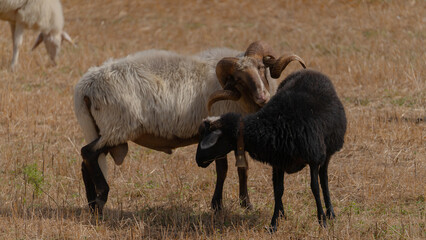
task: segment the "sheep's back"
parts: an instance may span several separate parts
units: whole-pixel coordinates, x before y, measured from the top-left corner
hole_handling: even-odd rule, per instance
[[[302,93],[306,94],[306,98],[303,101],[307,102],[307,107],[314,113],[313,117],[318,121],[324,136],[328,151],[330,155],[341,148],[343,144],[343,139],[346,129],[346,118],[343,106],[330,79],[325,75],[319,72],[311,70],[301,70],[290,75],[280,84],[279,91],[288,91],[294,93]]]
[[[252,138],[258,139],[257,143],[253,146],[257,151],[263,153],[258,155],[264,158],[259,160],[266,162],[280,164],[287,164],[281,161],[292,161],[292,159],[299,157],[313,161],[321,161],[326,154],[330,155],[341,148],[343,144],[343,139],[346,129],[346,119],[343,107],[338,97],[330,80],[324,75],[311,70],[302,70],[289,75],[280,85],[276,95],[271,98],[270,102],[257,113],[251,117],[251,127],[248,131]]]
[[[233,49],[227,48],[211,48],[198,53],[194,56],[196,56],[206,61],[213,66],[212,70],[213,68],[215,71],[216,65],[222,58],[229,57],[241,57],[245,54],[244,53]]]
[[[137,138],[141,134],[151,134],[171,139],[175,137],[186,139],[197,135],[198,125],[207,114],[205,107],[207,91],[214,91],[218,84],[217,81],[208,81],[208,64],[190,57],[181,56],[171,52],[156,50],[149,50],[132,55],[122,59],[108,61],[103,66],[92,68],[85,74],[76,87],[76,92],[81,92],[81,96],[88,96],[92,102],[92,114],[100,130],[101,139],[109,145],[113,145]]]
[[[17,10],[17,9],[22,7],[28,0],[1,0],[0,9],[0,13],[3,13]]]
[[[28,0],[1,0],[0,9],[0,19],[10,21],[15,21],[16,17],[16,15],[15,11],[23,6],[27,1]]]
[[[64,19],[62,11],[62,7],[59,0],[38,0],[34,1],[27,1],[27,3],[19,9],[16,19],[19,22],[23,24],[28,28],[37,29],[46,34],[52,31],[59,33],[63,28],[64,23]]]

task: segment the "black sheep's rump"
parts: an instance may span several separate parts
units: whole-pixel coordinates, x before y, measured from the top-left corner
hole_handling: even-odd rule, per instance
[[[245,135],[244,139],[246,147],[253,158],[265,163],[282,168],[288,173],[300,171],[306,164],[313,163],[320,165],[324,163],[326,158],[342,148],[346,129],[346,119],[343,107],[329,78],[321,73],[311,70],[302,70],[291,74],[280,84],[276,95],[271,98],[270,102],[257,113],[245,118]]]

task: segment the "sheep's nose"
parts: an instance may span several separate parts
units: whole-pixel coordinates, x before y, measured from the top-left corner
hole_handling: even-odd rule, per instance
[[[256,100],[256,103],[260,105],[263,105],[267,103],[269,99],[269,94],[265,92],[263,92],[259,94]]]
[[[214,160],[215,159],[211,160],[204,160],[206,161],[202,160],[196,159],[197,165],[202,168],[207,168]]]

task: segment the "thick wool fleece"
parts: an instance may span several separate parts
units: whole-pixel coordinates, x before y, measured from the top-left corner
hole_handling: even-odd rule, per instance
[[[25,26],[25,28],[37,30],[43,33],[47,34],[52,33],[57,34],[61,33],[64,25],[64,18],[61,4],[59,0],[2,0],[0,6],[0,19],[8,21],[14,23],[20,23]]]
[[[238,52],[227,49],[212,49],[193,56],[183,56],[172,52],[160,50],[149,50],[137,53],[121,59],[108,61],[101,66],[90,68],[75,87],[75,112],[78,120],[86,135],[86,141],[90,142],[97,138],[96,125],[99,129],[100,138],[97,148],[107,145],[112,146],[134,140],[142,134],[150,134],[168,139],[177,138],[187,139],[197,135],[198,125],[208,115],[206,104],[209,96],[215,91],[221,89],[215,73],[216,63],[225,56],[236,56]],[[221,101],[212,108],[213,114],[219,115],[229,111],[243,112],[238,103],[230,101]],[[89,112],[83,99],[86,95],[92,103]],[[92,114],[94,121],[90,119]]]
[[[270,102],[257,113],[249,116],[245,120],[245,145],[252,157],[266,163],[277,166],[281,166],[291,172],[300,170],[293,169],[292,162],[299,158],[321,164],[326,158],[342,148],[346,129],[346,119],[344,110],[331,82],[324,74],[310,70],[302,70],[289,75],[280,85],[275,96],[271,98]]]

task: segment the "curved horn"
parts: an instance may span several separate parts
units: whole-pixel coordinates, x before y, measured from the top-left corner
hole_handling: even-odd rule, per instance
[[[245,53],[244,56],[250,56],[259,58],[263,58],[265,56],[269,55],[274,56],[274,54],[272,50],[267,43],[266,43],[262,41],[257,41],[250,44]]]
[[[286,56],[282,56],[278,59],[276,61],[274,57],[269,55],[265,57],[264,58],[264,62],[266,66],[270,67],[270,73],[271,77],[276,79],[279,78],[282,72],[290,62],[294,61],[298,61],[302,66],[304,68],[306,68],[306,64],[302,58],[294,54]]]
[[[217,63],[216,68],[216,74],[219,81],[222,87],[224,88],[224,86],[228,84],[228,81],[237,68],[237,64],[238,58],[232,57],[225,57]]]
[[[210,116],[211,114],[211,106],[216,102],[223,100],[231,100],[235,101],[239,100],[241,96],[240,92],[239,92],[235,90],[230,90],[226,89],[224,90],[220,90],[216,91],[210,95],[207,106],[208,112]]]

